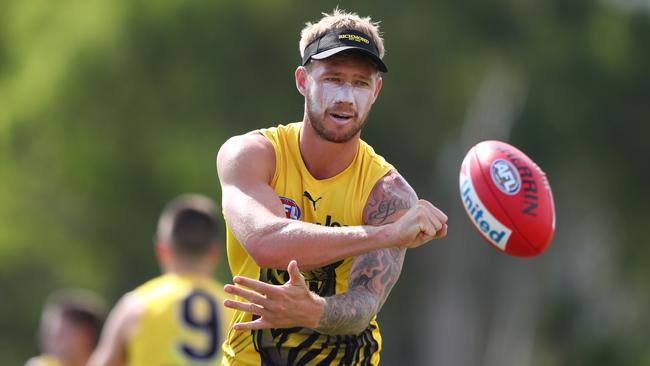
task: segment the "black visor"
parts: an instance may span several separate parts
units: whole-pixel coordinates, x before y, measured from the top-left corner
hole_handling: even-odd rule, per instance
[[[312,42],[305,48],[302,66],[306,65],[311,59],[321,60],[343,51],[350,50],[358,51],[365,55],[369,56],[376,64],[379,70],[385,73],[389,70],[379,56],[378,50],[371,37],[365,34],[355,30],[343,29],[339,29],[325,34]]]

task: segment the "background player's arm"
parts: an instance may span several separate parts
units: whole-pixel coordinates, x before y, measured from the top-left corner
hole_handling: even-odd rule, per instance
[[[252,258],[261,268],[285,269],[291,259],[297,260],[303,270],[318,268],[340,260],[378,249],[390,247],[416,247],[433,238],[442,227],[441,219],[444,215],[437,208],[432,221],[432,213],[413,212],[413,220],[401,225],[330,227],[303,222],[286,218],[283,205],[270,185],[275,169],[275,152],[269,141],[257,132],[231,138],[221,148],[217,157],[217,168],[222,190],[222,203],[224,216],[230,228]],[[419,211],[432,210],[430,203],[416,203],[422,206]]]
[[[387,248],[373,251],[357,256],[353,261],[348,280],[348,290],[341,294],[326,298],[325,305],[316,330],[325,334],[357,334],[362,332],[368,325],[373,316],[379,312],[392,288],[397,281],[401,271],[406,249],[394,248]],[[415,192],[397,172],[393,171],[382,178],[375,186],[364,209],[363,222],[367,225],[384,225],[396,221],[418,202]]]
[[[132,293],[128,293],[122,298],[110,313],[103,328],[99,342],[88,363],[87,366],[122,366],[126,365],[126,347],[128,337],[140,315],[138,304]]]

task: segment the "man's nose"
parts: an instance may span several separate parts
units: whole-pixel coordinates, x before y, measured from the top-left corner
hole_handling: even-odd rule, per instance
[[[340,85],[340,86],[337,90],[335,97],[335,103],[352,103],[354,102],[353,93],[353,89],[351,83],[344,83]]]

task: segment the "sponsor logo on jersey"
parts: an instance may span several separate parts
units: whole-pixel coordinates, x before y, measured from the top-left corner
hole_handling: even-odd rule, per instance
[[[338,222],[333,220],[331,215],[326,215],[325,223],[317,222],[314,224],[321,225],[322,225],[330,227],[334,227],[349,226]]]
[[[481,232],[485,238],[499,249],[504,250],[506,246],[512,231],[498,220],[485,208],[472,184],[468,169],[468,165],[466,165],[467,171],[460,174],[460,187],[461,195],[466,211],[473,221],[475,225]]]
[[[287,218],[295,220],[299,220],[303,211],[301,209],[295,201],[289,198],[280,196],[279,197],[284,207],[285,214]]]
[[[506,160],[502,159],[496,159],[491,165],[490,170],[492,179],[496,186],[504,193],[508,195],[514,195],[519,192],[521,185],[521,178],[517,170],[513,164]]]
[[[315,199],[312,196],[309,192],[305,190],[303,194],[303,196],[307,198],[313,205],[314,211],[316,210],[316,203],[323,198],[321,197],[319,197]]]

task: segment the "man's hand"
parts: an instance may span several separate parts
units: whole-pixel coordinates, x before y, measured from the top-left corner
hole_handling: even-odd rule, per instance
[[[401,248],[415,248],[433,239],[437,239],[446,236],[447,232],[447,216],[440,210],[425,200],[421,199],[412,207],[399,219],[390,225],[395,239],[394,244]]]
[[[224,305],[230,308],[258,315],[257,319],[249,322],[237,323],[232,327],[236,330],[247,330],[273,328],[305,327],[313,329],[317,327],[325,305],[325,300],[309,290],[306,284],[304,277],[300,272],[296,260],[291,260],[288,266],[289,281],[282,285],[273,285],[242,276],[236,276],[233,280],[238,286],[228,284],[224,286],[225,291],[250,301],[244,302],[233,300],[225,300]]]

